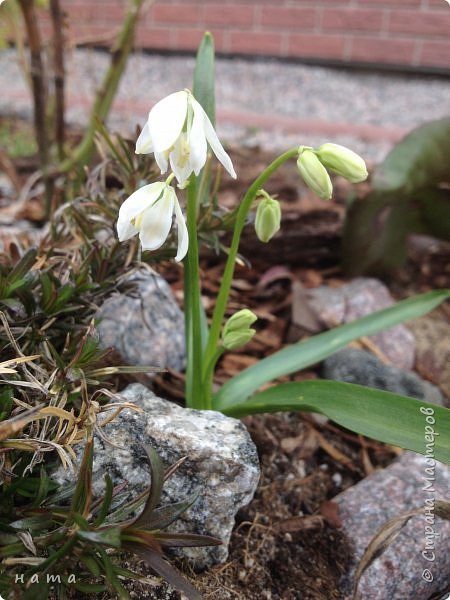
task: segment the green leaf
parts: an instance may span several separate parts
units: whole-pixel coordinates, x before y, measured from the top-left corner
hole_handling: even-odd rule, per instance
[[[344,271],[351,276],[355,276],[365,273],[377,274],[391,271],[402,265],[406,257],[406,237],[413,227],[413,207],[401,194],[393,192],[382,192],[374,190],[364,198],[356,199],[347,210],[345,219],[342,242],[342,258]]]
[[[197,101],[201,104],[213,125],[215,125],[215,60],[214,41],[211,33],[206,32],[201,42],[197,53],[194,73],[193,94]]]
[[[396,325],[425,314],[450,297],[450,290],[440,290],[426,293],[402,301],[390,307],[333,329],[287,347],[244,370],[225,384],[213,398],[213,408],[223,412],[229,407],[241,403],[264,384],[274,380],[279,377],[293,373],[323,360],[345,346],[352,341],[364,336],[369,336]]]
[[[196,492],[186,499],[186,500],[170,504],[154,510],[148,518],[142,517],[139,518],[139,527],[152,530],[153,529],[161,530],[167,527],[172,523],[191,506],[196,500],[198,496],[198,492]]]
[[[164,482],[164,469],[160,458],[155,449],[151,447],[146,447],[146,450],[150,465],[151,482],[149,494],[146,503],[142,512],[133,522],[133,526],[137,526],[151,519],[154,510],[160,501]]]
[[[106,473],[104,477],[105,481],[105,492],[103,500],[98,514],[93,524],[95,528],[96,527],[102,524],[106,518],[108,514],[110,508],[113,495],[113,485],[111,477]]]
[[[146,562],[156,573],[164,578],[172,587],[186,595],[189,600],[202,600],[202,596],[179,572],[158,553],[148,548],[138,544],[128,544],[128,548]]]
[[[77,537],[82,540],[88,541],[92,543],[102,544],[109,547],[120,548],[121,546],[121,532],[119,528],[109,528],[104,530],[96,531],[77,531]]]
[[[379,190],[402,190],[409,193],[419,188],[449,180],[450,173],[448,156],[450,156],[450,117],[429,122],[415,129],[393,148],[381,165],[375,170],[372,180],[373,188]]]
[[[246,402],[236,403],[228,407],[224,412],[230,416],[239,417],[250,414],[281,411],[297,411],[316,412],[324,415],[347,429],[380,441],[414,451],[421,454],[427,454],[427,445],[431,441],[425,437],[430,430],[425,428],[431,425],[436,434],[431,445],[433,458],[450,465],[450,410],[446,408],[393,393],[342,382],[316,380],[281,384],[256,394]],[[435,420],[435,424],[427,420],[427,413]]]
[[[89,570],[92,575],[96,577],[100,575],[100,567],[95,557],[88,554],[82,554],[79,558],[80,562]]]
[[[199,534],[185,533],[171,533],[159,532],[153,534],[154,538],[157,540],[161,547],[171,548],[178,547],[198,547],[219,545],[223,544],[222,540],[209,536]]]
[[[6,385],[0,390],[0,421],[5,420],[9,417],[13,406],[13,387]]]

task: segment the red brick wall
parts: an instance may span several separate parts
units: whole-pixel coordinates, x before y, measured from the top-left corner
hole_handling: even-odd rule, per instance
[[[156,0],[143,19],[138,31],[137,46],[155,50],[186,51],[195,50],[205,29],[214,33],[217,51],[226,54],[247,54],[349,63],[365,63],[450,69],[450,5],[446,0],[218,0]],[[63,0],[70,17],[69,22],[72,35],[77,42],[107,43],[109,35],[121,22],[124,12],[124,0]]]

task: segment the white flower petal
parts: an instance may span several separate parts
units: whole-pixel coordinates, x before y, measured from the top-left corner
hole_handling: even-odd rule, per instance
[[[118,218],[119,222],[130,222],[144,210],[148,207],[160,196],[164,189],[165,185],[163,182],[157,182],[142,187],[137,190],[123,202],[119,210],[119,214]]]
[[[154,153],[155,159],[160,169],[162,174],[166,173],[168,166],[167,152],[165,151],[163,152],[156,152]]]
[[[149,130],[153,146],[155,152],[162,152],[169,149],[175,142],[180,134],[186,119],[187,109],[187,92],[181,91],[169,95],[157,103],[150,111],[148,120]]]
[[[176,143],[173,150],[170,155],[170,162],[171,168],[180,186],[184,186],[193,170],[190,159],[190,150],[185,140],[185,135],[181,134]],[[186,157],[186,148],[189,154]]]
[[[172,219],[174,207],[174,199],[167,185],[162,197],[148,209],[144,211],[140,225],[140,238],[143,250],[154,250],[160,247],[166,239],[169,233],[172,223]]]
[[[218,159],[233,178],[237,178],[232,162],[229,156],[225,151],[206,113],[199,103],[192,97],[192,104],[195,112],[197,111],[203,113],[203,126],[206,138],[214,153]]]
[[[200,104],[192,98],[193,118],[192,125],[188,133],[189,137],[188,142],[190,146],[191,156],[191,164],[195,174],[197,176],[205,164],[207,157],[207,145],[204,127],[204,119],[207,117]]]
[[[130,222],[126,221],[117,221],[117,228],[118,238],[120,242],[126,241],[138,233],[138,229],[131,224]]]
[[[174,207],[177,226],[178,239],[178,243],[177,254],[175,258],[176,261],[181,261],[185,256],[188,250],[188,232],[186,224],[178,201],[174,192],[175,199],[174,202]]]
[[[135,154],[147,154],[153,152],[153,146],[150,134],[148,122],[147,121],[137,140],[136,145]]]

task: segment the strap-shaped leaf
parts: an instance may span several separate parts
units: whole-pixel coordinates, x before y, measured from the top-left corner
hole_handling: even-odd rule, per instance
[[[201,42],[197,52],[195,70],[194,70],[193,93],[197,101],[201,104],[213,125],[215,124],[215,58],[214,41],[211,33],[206,32]]]
[[[256,394],[246,402],[237,403],[223,411],[230,416],[239,417],[250,414],[283,411],[295,411],[316,412],[324,415],[349,430],[386,443],[427,455],[431,455],[438,460],[450,465],[450,410],[446,408],[388,392],[353,384],[333,381],[316,380],[286,383],[278,385]]]
[[[202,596],[179,572],[158,553],[142,546],[143,545],[137,544],[127,544],[127,548],[144,560],[156,573],[164,578],[172,587],[186,595],[189,600],[202,600]]]
[[[192,505],[196,500],[198,496],[198,491],[187,498],[186,500],[170,504],[154,510],[148,518],[141,517],[139,520],[139,527],[152,530],[153,529],[161,530],[166,528],[172,523]]]
[[[437,306],[450,296],[450,290],[441,290],[425,293],[402,301],[392,306],[308,339],[287,347],[244,370],[225,384],[213,398],[213,408],[223,412],[228,408],[244,401],[264,384],[274,380],[279,377],[294,373],[323,360],[345,346],[352,341],[364,336],[369,336],[396,325],[425,314]]]
[[[157,540],[162,548],[185,547],[198,547],[219,545],[223,544],[222,540],[209,536],[199,534],[183,533],[158,532],[154,534],[155,539]]]
[[[164,469],[160,458],[156,451],[151,447],[146,447],[145,449],[147,453],[150,466],[151,482],[148,498],[142,512],[133,523],[136,527],[150,519],[153,512],[156,507],[160,502],[164,480]]]

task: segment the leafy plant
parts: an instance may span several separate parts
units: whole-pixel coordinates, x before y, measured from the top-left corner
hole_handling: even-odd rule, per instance
[[[372,179],[372,190],[366,197],[353,200],[347,210],[343,236],[343,255],[344,267],[351,276],[366,273],[384,273],[392,271],[402,265],[406,257],[406,244],[409,233],[425,234],[450,241],[450,170],[448,160],[450,149],[450,117],[424,124],[415,129],[393,148],[384,161],[375,169]]]
[[[198,51],[192,94],[186,90],[175,93],[160,101],[152,110],[137,143],[136,152],[154,152],[162,171],[167,170],[169,157],[173,172],[160,187],[144,186],[125,201],[119,214],[119,238],[125,240],[136,234],[145,239],[148,248],[162,245],[171,224],[173,205],[165,199],[175,195],[170,183],[176,177],[182,189],[186,188],[186,225],[178,213],[178,259],[184,256],[184,286],[186,346],[187,350],[186,403],[193,408],[218,410],[234,416],[283,410],[292,410],[320,412],[347,428],[394,445],[426,453],[423,437],[424,423],[421,408],[434,409],[436,416],[436,457],[450,464],[450,410],[440,407],[432,407],[413,399],[386,392],[338,382],[301,382],[273,385],[260,393],[260,388],[283,376],[294,373],[329,356],[353,340],[370,335],[426,313],[450,297],[449,290],[431,292],[414,297],[351,323],[287,347],[239,373],[217,390],[213,388],[215,366],[226,349],[248,341],[255,331],[248,326],[256,320],[250,311],[240,311],[225,321],[228,300],[238,254],[239,243],[249,214],[269,177],[286,161],[295,159],[305,181],[320,196],[326,198],[332,194],[332,184],[327,169],[341,174],[351,181],[362,181],[367,175],[364,161],[350,150],[333,144],[324,144],[317,149],[302,146],[293,148],[278,156],[250,185],[233,216],[232,239],[211,320],[208,324],[201,302],[200,285],[198,220],[199,208],[207,204],[216,209],[215,190],[211,183],[211,163],[206,154],[207,140],[216,156],[231,176],[235,175],[231,161],[218,140],[212,136],[214,121],[214,47],[211,35],[206,33]],[[397,162],[404,165],[405,176],[399,179],[397,166],[385,171],[389,185],[409,187],[409,164],[399,149]],[[444,158],[434,156],[435,164],[429,169],[416,170],[418,182],[422,184],[429,177],[438,177],[444,170]],[[145,196],[155,189],[164,189],[160,197]],[[168,216],[164,214],[166,204],[170,208]],[[417,149],[411,155],[423,156]],[[154,234],[157,244],[150,238]]]
[[[165,558],[164,551],[169,548],[195,547],[221,544],[220,540],[207,536],[183,533],[172,533],[164,531],[195,502],[197,495],[176,503],[160,506],[164,482],[175,472],[183,460],[164,471],[160,458],[153,448],[146,449],[150,467],[151,483],[150,488],[134,500],[124,503],[120,498],[123,486],[114,487],[110,477],[105,475],[105,494],[97,500],[93,500],[92,481],[93,441],[91,437],[86,443],[76,486],[57,489],[42,466],[38,478],[21,478],[4,489],[3,495],[11,500],[7,514],[3,503],[0,524],[0,557],[6,570],[0,578],[1,592],[18,591],[24,600],[29,598],[46,599],[51,593],[58,598],[73,596],[73,592],[94,593],[111,592],[121,599],[130,598],[120,579],[130,578],[146,582],[145,578],[119,565],[119,552],[129,551],[143,559],[151,569],[168,581],[174,588],[181,591],[191,600],[197,600],[202,597]],[[23,505],[17,499],[21,493],[33,500]],[[142,504],[143,508],[137,516],[131,517]],[[63,502],[71,497],[70,506]]]

